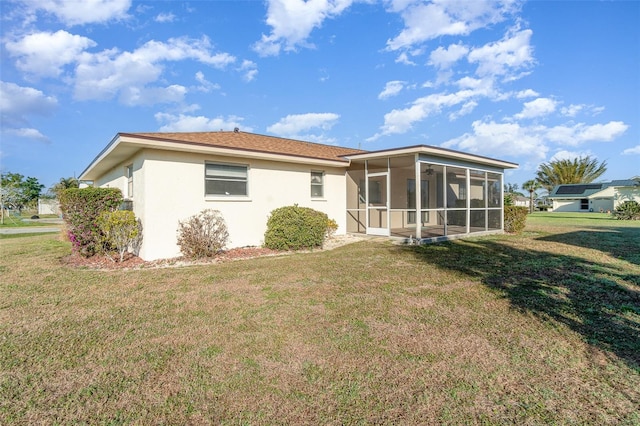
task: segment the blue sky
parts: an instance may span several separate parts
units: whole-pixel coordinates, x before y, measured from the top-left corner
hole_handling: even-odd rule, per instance
[[[534,177],[538,164],[554,159],[590,155],[609,164],[603,180],[630,178],[640,172],[640,1],[394,1],[318,0],[222,1],[30,0],[1,2],[1,44],[0,109],[2,118],[0,169],[38,178],[48,188],[62,177],[77,176],[117,132],[240,130],[371,150],[422,144],[439,146],[520,163],[520,169],[508,172],[505,181],[520,184]]]

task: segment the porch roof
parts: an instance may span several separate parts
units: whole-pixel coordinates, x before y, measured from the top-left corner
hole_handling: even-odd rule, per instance
[[[505,169],[514,169],[519,167],[517,163],[509,162],[492,158],[448,149],[434,146],[424,145],[415,145],[415,146],[364,152],[345,155],[343,156],[352,161],[361,161],[389,157],[393,157],[407,155],[423,154],[453,160],[463,161]]]

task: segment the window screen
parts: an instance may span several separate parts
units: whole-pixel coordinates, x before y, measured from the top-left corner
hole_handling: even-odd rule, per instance
[[[248,167],[244,165],[237,165],[217,163],[207,163],[205,166],[205,195],[228,196],[244,196],[248,195],[247,189],[248,177]]]

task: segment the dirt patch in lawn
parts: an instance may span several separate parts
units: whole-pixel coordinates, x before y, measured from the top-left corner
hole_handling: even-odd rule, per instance
[[[291,254],[292,252],[274,250],[262,247],[251,246],[249,247],[235,248],[226,250],[213,257],[195,260],[179,257],[150,261],[146,261],[131,253],[126,253],[123,261],[119,262],[119,256],[96,255],[86,258],[77,253],[73,253],[61,259],[63,264],[74,267],[81,268],[108,270],[139,269],[188,266],[195,265],[213,264],[259,257]],[[314,251],[330,250],[348,244],[362,240],[363,237],[351,235],[342,235],[329,238],[322,249],[314,249]]]

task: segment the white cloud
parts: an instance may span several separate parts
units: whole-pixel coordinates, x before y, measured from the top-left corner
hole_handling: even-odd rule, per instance
[[[575,146],[584,142],[605,142],[610,141],[622,135],[628,126],[620,122],[611,122],[606,124],[562,126],[548,127],[539,125],[523,126],[518,123],[497,123],[493,121],[485,121],[477,120],[472,123],[472,131],[443,143],[442,146],[472,152],[480,152],[500,158],[511,156],[521,156],[539,161],[544,160],[551,148],[551,144],[570,145]],[[573,158],[582,155],[589,155],[588,151],[579,153],[563,150],[558,150],[553,157]]]
[[[256,77],[258,73],[257,64],[252,61],[248,60],[243,60],[242,64],[237,70],[244,73],[243,77],[245,81],[249,82],[253,81]]]
[[[385,121],[379,133],[367,139],[367,141],[373,141],[384,135],[397,134],[405,133],[411,129],[414,123],[421,121],[433,114],[441,112],[443,108],[452,107],[456,105],[468,102],[474,97],[478,95],[478,92],[473,90],[461,90],[454,93],[442,93],[429,95],[415,100],[411,106],[403,109],[395,109],[383,116]],[[473,105],[469,104],[470,109]]]
[[[379,99],[386,99],[393,96],[397,95],[404,87],[405,82],[396,80],[387,82],[384,89],[378,96]]]
[[[508,34],[502,40],[495,42],[489,43],[479,48],[472,49],[468,56],[469,63],[478,63],[476,74],[480,76],[499,76],[504,75],[512,77],[514,79],[524,74],[515,75],[511,73],[515,71],[532,65],[534,61],[532,54],[532,48],[530,44],[530,40],[533,33],[531,30],[527,29]]]
[[[175,21],[176,17],[173,13],[159,13],[154,19],[156,22],[161,23],[170,23]]]
[[[59,76],[62,72],[62,66],[76,62],[83,51],[87,48],[97,46],[94,41],[86,37],[70,34],[62,29],[54,33],[42,32],[30,34],[16,41],[8,41],[5,45],[11,57],[17,57],[16,66],[20,70],[32,75],[54,77]]]
[[[573,117],[574,117],[581,111],[585,108],[585,105],[580,104],[580,105],[571,104],[570,106],[561,108],[561,113],[566,116]]]
[[[484,78],[478,79],[470,77],[464,77],[455,82],[455,83],[461,90],[470,89],[474,91],[479,95],[489,96],[495,94],[494,83],[493,79],[489,78]]]
[[[401,63],[407,65],[417,65],[416,63],[410,60],[408,54],[405,52],[403,52],[399,54],[395,61],[397,63]]]
[[[151,105],[165,103],[178,103],[183,101],[187,90],[184,86],[178,85],[172,85],[165,87],[127,87],[122,89],[119,100],[123,104],[128,106],[145,105]]]
[[[165,62],[192,60],[221,69],[236,61],[235,57],[227,53],[214,53],[209,38],[191,39],[185,37],[169,39],[165,42],[151,40],[133,51],[105,50],[95,53],[87,52],[87,48],[97,46],[93,40],[60,30],[54,33],[42,32],[28,35],[19,40],[5,43],[10,55],[18,58],[16,66],[27,74],[38,76],[59,77],[64,71],[65,66],[75,66],[75,73],[69,81],[73,84],[74,97],[79,100],[111,99],[117,96],[124,105],[150,105],[155,103],[178,102],[182,101],[187,91],[183,86],[175,84],[155,87],[154,83],[162,77]],[[245,80],[250,81],[257,75],[257,65],[250,61],[244,61],[238,70],[244,74]],[[210,90],[213,86],[202,85],[195,90]]]
[[[94,54],[85,53],[80,57],[76,72],[76,78],[74,92],[75,97],[80,100],[101,99],[111,99],[119,93],[123,102],[131,98],[128,93],[132,88],[142,95],[146,94],[157,95],[159,91],[149,90],[145,91],[147,85],[157,81],[163,72],[163,62],[180,61],[190,59],[218,68],[223,68],[237,59],[226,53],[212,54],[210,41],[206,37],[201,39],[173,38],[166,42],[150,41],[132,52],[120,52],[115,49],[107,50]],[[168,100],[171,96],[175,97],[178,93],[175,87],[164,88],[164,95],[157,99]],[[151,100],[139,99],[136,103],[148,104]]]
[[[595,157],[591,151],[574,151],[560,150],[556,152],[552,156],[549,161],[572,160],[578,158],[583,158],[588,156]]]
[[[2,133],[20,138],[35,140],[40,141],[47,142],[50,140],[38,130],[33,128],[11,128],[7,129],[3,129]]]
[[[31,115],[48,115],[53,112],[57,105],[57,101],[55,97],[47,96],[39,90],[29,87],[19,86],[15,83],[0,81],[0,113],[2,118],[3,126],[16,127],[20,125],[28,123],[27,117]]]
[[[407,49],[417,44],[443,36],[466,35],[477,29],[503,21],[507,15],[513,12],[516,2],[511,0],[499,1],[485,0],[463,1],[451,1],[437,0],[427,3],[402,0],[403,1],[392,1],[390,5],[390,11],[401,13],[405,28],[396,37],[387,41],[387,50]]]
[[[339,15],[352,4],[353,0],[268,0],[268,9],[266,22],[272,29],[269,35],[262,34],[261,39],[252,46],[256,52],[262,56],[271,56],[278,55],[282,49],[286,51],[292,51],[299,47],[311,47],[307,40],[313,30],[320,27],[325,19],[329,19]]]
[[[538,98],[532,101],[524,103],[523,111],[514,115],[514,118],[519,119],[527,119],[539,117],[548,115],[552,113],[556,110],[557,103],[555,100],[548,98]]]
[[[627,155],[640,155],[640,145],[636,145],[635,147],[625,149],[622,153],[622,154]]]
[[[23,3],[33,11],[41,10],[54,15],[63,23],[70,26],[75,25],[80,25],[92,23],[103,23],[112,20],[123,19],[127,18],[127,12],[131,6],[131,0],[39,0],[35,1],[23,1]]]
[[[473,132],[464,134],[460,137],[444,142],[442,146],[448,148],[455,148],[470,152],[481,152],[487,155],[503,158],[507,156],[519,156],[532,157],[542,161],[546,156],[548,149],[542,136],[536,132],[532,132],[531,128],[523,127],[516,123],[506,123],[484,122],[479,120],[472,123]]]
[[[219,84],[212,83],[205,78],[204,74],[200,71],[199,71],[195,73],[195,78],[200,84],[196,89],[196,90],[207,93],[213,90],[219,90],[220,88]]]
[[[47,96],[39,90],[29,87],[25,87],[9,82],[0,81],[0,120],[2,132],[21,137],[37,139],[43,140],[47,138],[37,130],[29,127],[29,117],[35,115],[45,116],[51,114],[56,108],[58,103],[55,97]]]
[[[251,132],[252,128],[246,127],[242,128],[241,125],[243,118],[235,116],[209,118],[204,116],[196,116],[181,114],[177,115],[166,113],[156,113],[154,116],[159,123],[166,123],[159,128],[159,132],[187,132],[210,131],[216,131],[223,130],[228,131],[232,130],[236,127],[240,128],[244,131]]]
[[[304,114],[288,115],[276,123],[266,128],[268,132],[283,136],[292,137],[299,137],[300,134],[316,128],[323,130],[329,130],[334,126],[340,117],[340,115],[333,113],[308,113]]]
[[[460,44],[452,44],[447,48],[439,47],[435,50],[431,52],[428,64],[441,69],[448,69],[459,60],[465,56],[469,52],[469,48]]]
[[[583,104],[572,104],[567,107],[564,107],[560,110],[563,115],[570,117],[574,117],[581,113],[588,114],[592,116],[596,116],[606,109],[603,107],[596,107],[591,105]]]
[[[454,121],[460,117],[466,115],[470,114],[477,106],[478,102],[471,100],[473,101],[466,102],[458,111],[450,113],[449,115],[449,119],[450,121]]]
[[[395,109],[385,114],[383,124],[378,133],[367,140],[371,141],[385,135],[404,133],[410,130],[415,123],[422,121],[430,116],[461,105],[458,110],[449,112],[449,120],[454,120],[473,111],[478,105],[478,98],[487,98],[497,102],[514,96],[529,97],[537,94],[532,90],[526,90],[515,94],[511,92],[503,93],[497,87],[497,77],[502,77],[503,81],[516,79],[524,75],[523,70],[534,64],[530,42],[532,31],[527,29],[521,31],[517,26],[508,31],[501,40],[485,44],[481,47],[469,48],[461,43],[451,44],[446,48],[439,48],[431,52],[429,64],[439,69],[436,84],[448,83],[449,79],[455,75],[453,67],[456,63],[466,56],[469,63],[477,65],[475,72],[477,78],[465,76],[452,83],[460,88],[457,92],[433,94],[417,99],[408,107]],[[411,19],[423,19],[426,15],[437,13],[447,22],[445,18],[465,16],[457,21],[474,28],[481,25],[503,19],[502,12],[512,9],[512,3],[504,4],[499,7],[493,2],[478,2],[446,3],[437,1],[426,5],[422,4],[414,7],[411,3],[393,3],[394,7],[407,13],[415,13]],[[540,116],[544,111],[553,112],[550,100],[544,106],[542,100],[529,104],[518,118]],[[403,47],[411,45],[418,40],[429,38],[423,33],[419,38],[415,33],[410,42],[401,43]],[[437,22],[430,30],[442,35]],[[458,15],[451,14],[451,10],[455,10]],[[396,48],[391,43],[388,48]],[[428,27],[420,27],[426,31]]]
[[[545,128],[545,137],[550,141],[566,145],[575,146],[587,142],[610,142],[625,133],[629,126],[620,121],[612,121],[606,124],[599,124],[587,125],[583,123],[574,124],[570,126],[564,125],[555,126],[550,128]]]
[[[539,96],[539,93],[531,89],[525,89],[527,90],[520,91],[515,94],[516,98],[520,99],[527,98],[535,97]]]

